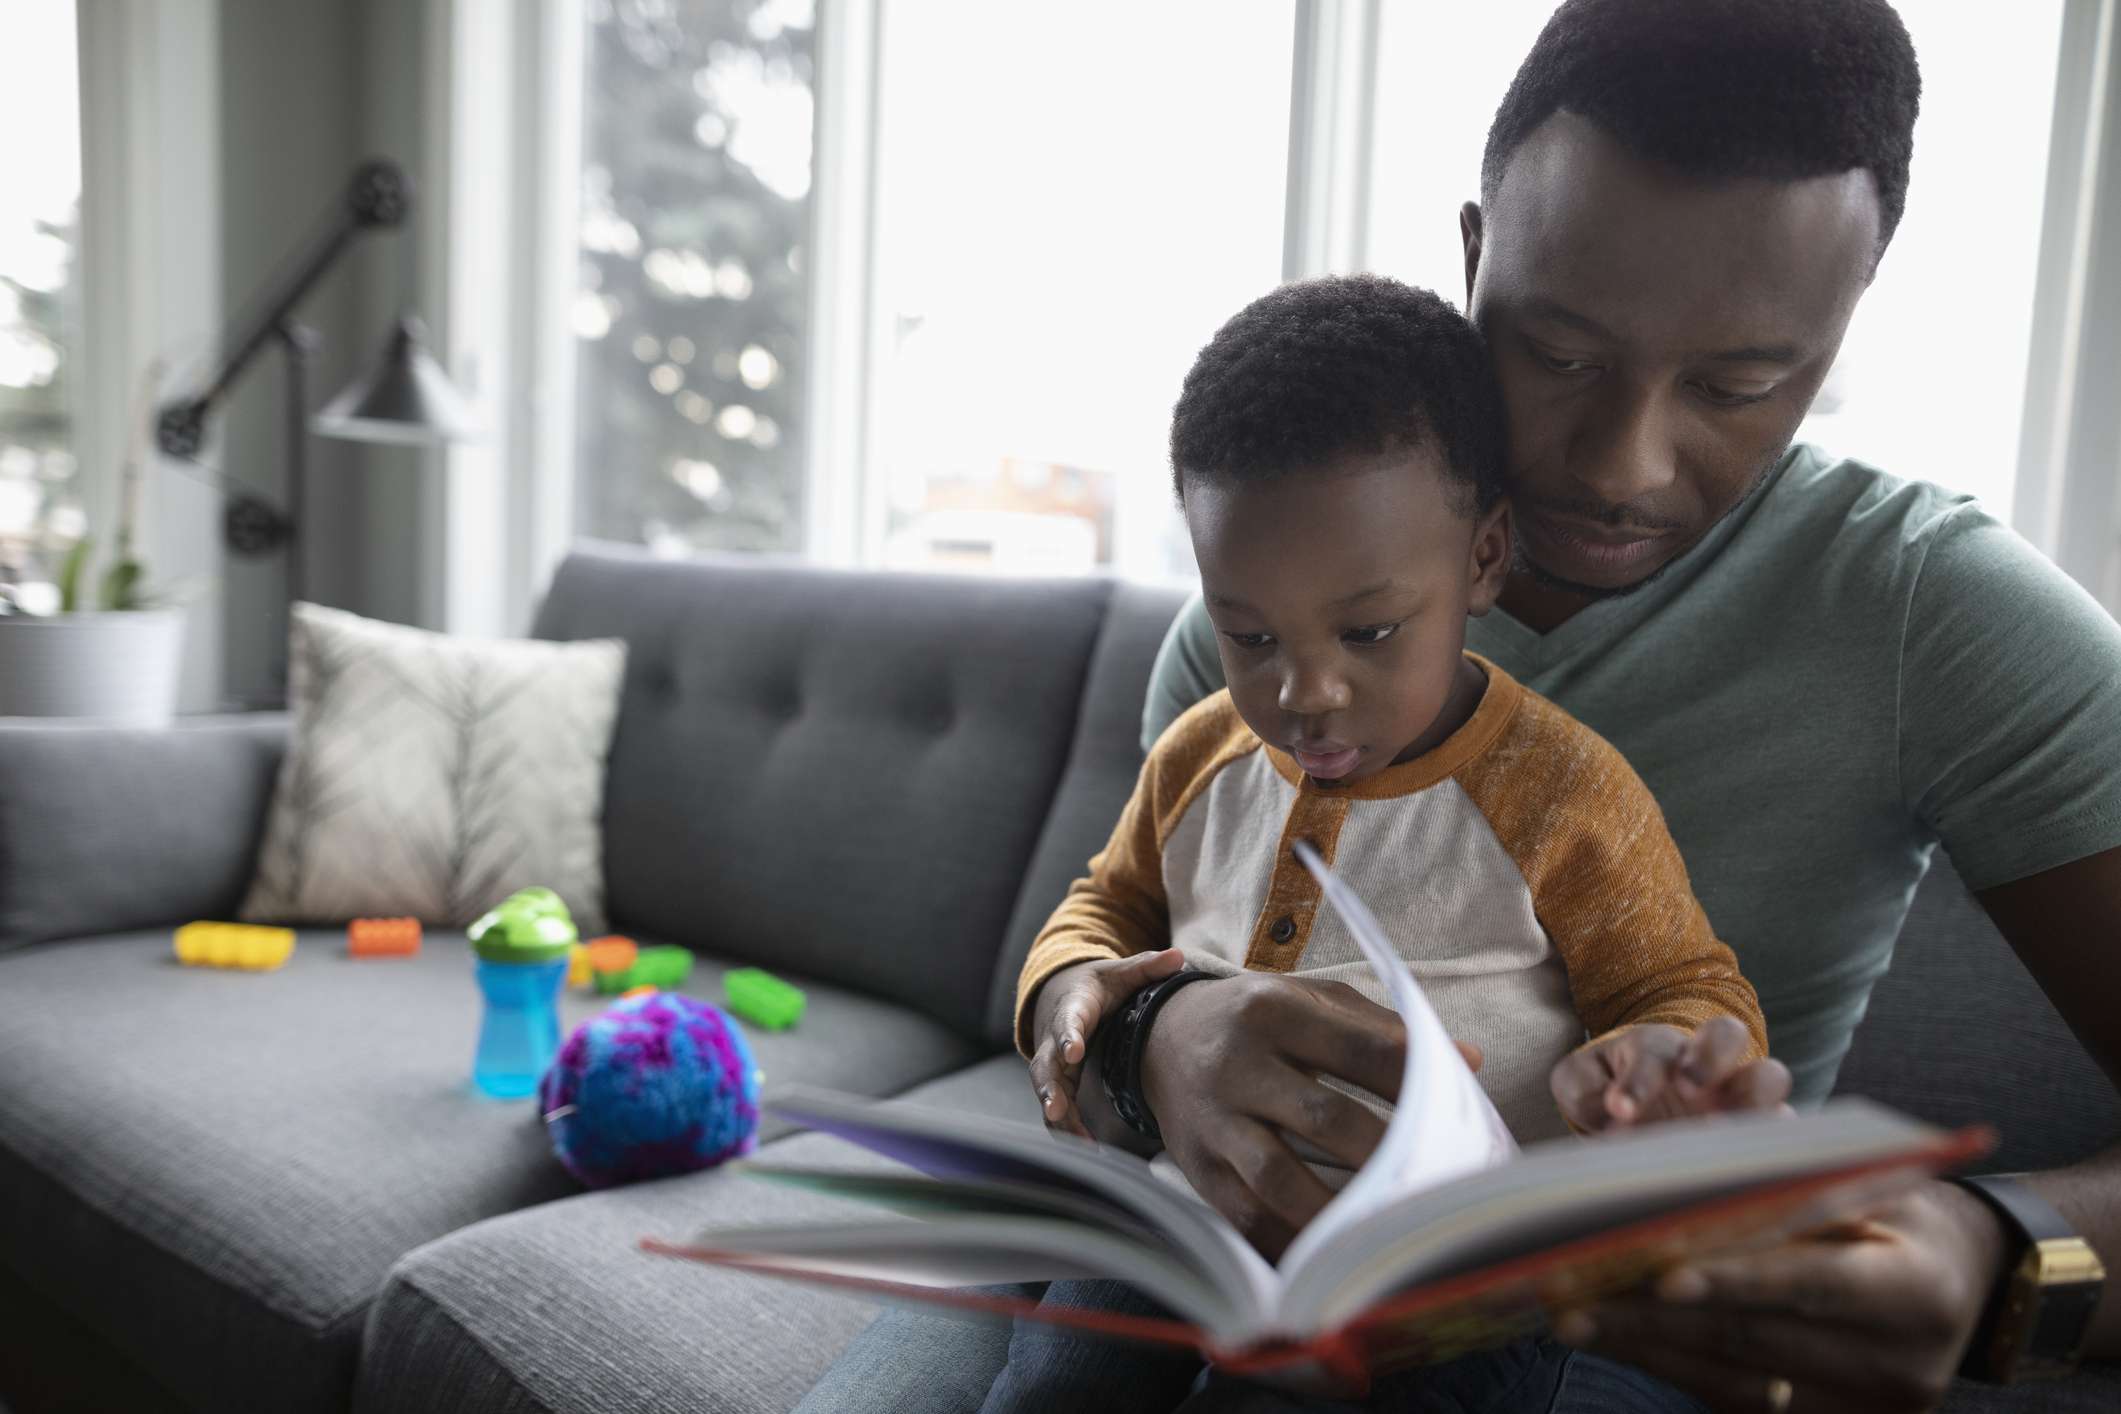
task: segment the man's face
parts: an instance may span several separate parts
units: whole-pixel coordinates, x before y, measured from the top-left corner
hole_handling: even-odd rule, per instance
[[[1543,585],[1594,598],[1640,586],[1695,543],[1745,497],[1788,444],[1829,369],[1873,265],[1879,215],[1875,184],[1866,170],[1799,180],[1746,179],[1706,185],[1634,156],[1592,123],[1563,112],[1542,124],[1512,157],[1488,211],[1469,205],[1464,212],[1469,311],[1489,341],[1509,419],[1512,499],[1519,555]]]
[[[1426,449],[1347,461],[1330,472],[1248,483],[1190,481],[1182,502],[1233,701],[1244,721],[1261,739],[1294,755],[1300,768],[1321,781],[1358,781],[1429,745],[1423,741],[1459,684],[1467,616],[1492,607],[1508,563],[1509,525],[1501,506],[1476,517],[1469,508],[1470,491],[1443,476],[1432,452]]]

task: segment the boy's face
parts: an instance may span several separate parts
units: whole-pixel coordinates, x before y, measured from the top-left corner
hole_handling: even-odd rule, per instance
[[[1187,480],[1183,507],[1233,701],[1246,724],[1267,743],[1289,752],[1303,770],[1320,781],[1358,781],[1435,744],[1426,738],[1462,679],[1466,618],[1492,608],[1509,562],[1509,527],[1503,505],[1476,515],[1468,487],[1445,477],[1435,451],[1425,448],[1339,462],[1327,472],[1248,483]]]

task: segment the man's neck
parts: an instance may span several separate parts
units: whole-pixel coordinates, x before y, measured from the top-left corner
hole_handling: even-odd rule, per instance
[[[1554,630],[1596,601],[1596,597],[1541,582],[1529,569],[1515,568],[1508,576],[1497,604],[1520,623],[1537,633],[1544,634]]]

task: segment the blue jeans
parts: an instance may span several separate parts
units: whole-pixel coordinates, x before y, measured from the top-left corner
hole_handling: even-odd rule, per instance
[[[1224,1374],[1189,1352],[1103,1340],[1033,1321],[982,1324],[894,1307],[858,1337],[799,1407],[799,1414],[825,1414],[886,1408],[956,1414],[1065,1414],[1090,1409],[1118,1414],[1398,1414],[1398,1410],[1456,1414],[1700,1414],[1700,1404],[1643,1372],[1538,1339],[1384,1377],[1360,1402],[1307,1398]],[[1130,1288],[1110,1282],[1055,1282],[1045,1292],[1045,1302],[1141,1314],[1165,1314]],[[1015,1287],[1008,1294],[1029,1296],[1036,1287]]]

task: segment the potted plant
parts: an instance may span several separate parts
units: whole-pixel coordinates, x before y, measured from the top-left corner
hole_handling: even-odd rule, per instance
[[[59,500],[39,515],[32,542],[54,569],[48,579],[20,564],[12,592],[0,592],[0,715],[81,718],[140,725],[165,725],[175,713],[184,617],[182,607],[150,597],[136,546],[141,505],[148,422],[145,398],[133,420],[135,436],[122,470],[118,513],[110,562],[95,585],[87,583],[94,545],[77,502]],[[143,388],[150,393],[159,381],[159,364],[144,376]]]

